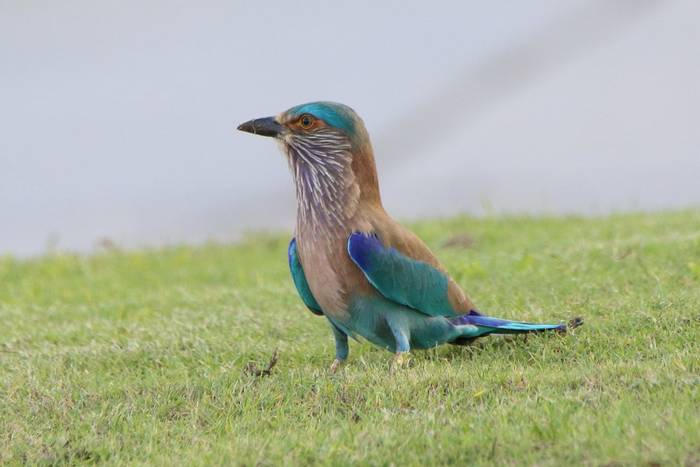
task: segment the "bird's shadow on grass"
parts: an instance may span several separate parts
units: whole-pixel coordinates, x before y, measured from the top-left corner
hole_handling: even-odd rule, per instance
[[[434,349],[429,350],[424,353],[424,360],[441,360],[451,362],[468,361],[473,360],[484,354],[491,353],[508,353],[512,358],[519,359],[519,355],[526,361],[528,358],[527,354],[522,352],[513,352],[513,350],[525,350],[529,347],[530,341],[541,338],[541,336],[515,335],[509,335],[505,336],[491,336],[479,339],[469,344],[463,345],[447,345]]]

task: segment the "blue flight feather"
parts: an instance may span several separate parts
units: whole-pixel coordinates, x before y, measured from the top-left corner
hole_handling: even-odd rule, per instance
[[[351,259],[363,272],[368,281],[387,299],[399,304],[409,307],[425,315],[436,317],[446,317],[452,325],[460,327],[462,333],[459,337],[476,337],[493,333],[520,333],[550,330],[565,330],[567,325],[543,324],[535,324],[501,319],[485,316],[474,310],[460,316],[452,307],[448,298],[448,279],[446,274],[426,263],[409,258],[393,248],[385,248],[376,234],[355,232],[349,236],[347,249]]]
[[[448,294],[449,281],[447,275],[427,263],[409,258],[393,248],[386,248],[375,234],[355,232],[349,236],[347,247],[349,255],[353,261],[362,271],[367,279],[384,297],[395,302],[412,308],[427,316],[458,316],[449,301]]]

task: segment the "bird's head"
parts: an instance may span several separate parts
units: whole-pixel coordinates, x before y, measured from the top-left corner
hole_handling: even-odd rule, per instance
[[[363,122],[352,108],[342,104],[330,102],[314,102],[296,106],[276,116],[254,119],[239,125],[238,129],[245,132],[276,138],[287,157],[295,180],[301,212],[315,214],[352,205],[356,206],[361,199],[379,203],[379,191],[373,154],[368,134]],[[323,204],[314,211],[314,204]]]
[[[349,146],[355,152],[362,152],[369,143],[369,138],[363,122],[352,108],[342,104],[331,102],[313,102],[293,107],[274,117],[269,117],[254,119],[237,126],[239,130],[263,136],[272,137],[287,145],[292,146],[299,144],[321,151],[338,145],[343,146]]]

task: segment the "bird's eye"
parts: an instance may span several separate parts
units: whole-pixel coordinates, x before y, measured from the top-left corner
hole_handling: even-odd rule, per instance
[[[313,124],[314,120],[312,116],[308,115],[304,114],[306,115],[302,115],[299,121],[302,128],[306,129],[310,128]]]

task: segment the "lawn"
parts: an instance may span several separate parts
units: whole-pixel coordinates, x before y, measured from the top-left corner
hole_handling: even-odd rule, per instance
[[[444,346],[430,351],[414,352],[410,366],[390,373],[391,354],[363,342],[351,342],[350,362],[333,376],[327,369],[333,358],[333,339],[325,319],[309,313],[296,295],[287,268],[286,251],[289,235],[257,234],[233,245],[212,244],[142,251],[103,250],[88,256],[57,254],[30,260],[0,258],[0,464],[63,464],[86,463],[181,465],[240,464],[248,465],[365,463],[378,465],[473,464],[700,465],[700,210],[653,214],[630,214],[599,218],[456,218],[415,223],[412,227],[428,243],[483,312],[500,317],[557,322],[581,315],[586,323],[572,334],[483,339],[471,347]],[[255,375],[250,363],[263,370],[277,348],[279,359],[268,375]]]

